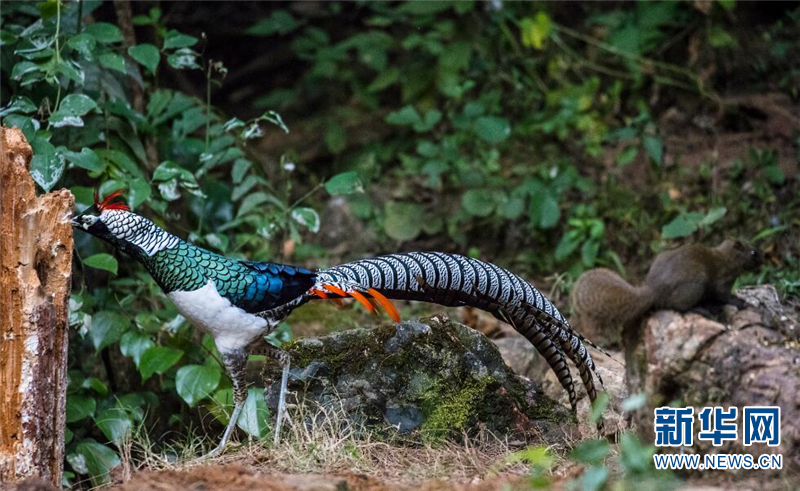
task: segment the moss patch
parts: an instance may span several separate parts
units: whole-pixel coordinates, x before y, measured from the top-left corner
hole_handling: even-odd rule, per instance
[[[435,440],[460,433],[466,426],[469,421],[475,420],[479,412],[477,405],[483,398],[483,394],[489,384],[493,381],[492,377],[487,377],[473,383],[442,394],[440,384],[436,384],[421,396],[423,411],[427,419],[420,429],[424,440]]]
[[[389,427],[409,437],[429,442],[459,436],[480,426],[500,434],[511,431],[526,434],[540,433],[539,424],[555,427],[571,420],[570,412],[519,379],[504,363],[495,345],[480,333],[439,315],[419,320],[380,326],[373,329],[354,329],[312,339],[299,339],[287,347],[293,361],[289,389],[301,398],[323,406],[330,404],[343,409],[351,418],[382,428]],[[265,366],[266,375],[274,381],[267,397],[270,408],[275,406],[280,370],[276,363]]]

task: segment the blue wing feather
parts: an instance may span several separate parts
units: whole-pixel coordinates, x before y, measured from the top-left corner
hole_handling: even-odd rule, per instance
[[[295,299],[307,291],[314,285],[316,278],[316,273],[308,269],[269,262],[241,261],[243,265],[247,266],[253,273],[254,279],[247,287],[243,295],[236,304],[249,313],[257,313],[277,307]]]

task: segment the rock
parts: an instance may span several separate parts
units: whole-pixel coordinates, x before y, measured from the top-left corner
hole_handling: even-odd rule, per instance
[[[739,439],[716,447],[695,437],[701,425],[696,420],[694,445],[682,450],[703,454],[716,453],[783,454],[785,468],[800,469],[800,351],[796,342],[780,329],[766,327],[783,316],[750,308],[728,315],[728,326],[694,314],[681,314],[670,311],[657,312],[638,330],[633,331],[627,340],[626,353],[629,390],[633,393],[643,391],[649,394],[645,407],[636,414],[636,423],[643,440],[654,441],[653,409],[679,400],[680,406],[694,406],[696,415],[705,406],[739,407]],[[742,411],[744,406],[781,406],[781,442],[778,448],[759,443],[746,448],[742,446]],[[768,292],[761,292],[753,297],[769,297]]]
[[[761,286],[743,288],[737,291],[737,296],[755,308],[743,312],[748,312],[757,317],[765,326],[780,332],[790,340],[800,341],[800,322],[790,311],[781,304],[778,293],[772,285],[759,285]],[[729,323],[739,322],[750,323],[743,313],[734,318],[728,319]]]
[[[513,337],[507,337],[493,340],[498,349],[505,363],[517,374],[528,378],[532,380],[541,380],[547,365],[529,341],[520,335]]]
[[[568,397],[555,375],[544,360],[527,340],[520,336],[515,336],[494,340],[505,362],[514,372],[531,380],[542,387],[544,394],[566,406],[570,403]],[[623,353],[611,351],[614,360],[598,352],[593,353],[598,372],[604,381],[604,389],[609,398],[608,406],[603,415],[603,436],[612,436],[630,427],[628,419],[622,408],[622,404],[628,396],[625,380],[625,368],[621,361],[623,357]],[[575,379],[577,392],[582,398],[578,405],[577,417],[580,434],[584,437],[597,437],[597,430],[590,420],[591,405],[579,379]]]
[[[287,348],[293,359],[288,388],[304,406],[341,407],[347,420],[384,429],[391,427],[400,433],[426,440],[455,436],[483,427],[499,434],[511,433],[521,436],[544,436],[548,443],[559,443],[574,430],[574,422],[567,408],[546,397],[535,384],[515,374],[505,363],[493,343],[480,333],[466,326],[452,322],[446,316],[435,316],[416,322],[406,322],[369,329],[349,330],[314,339],[299,339]],[[266,400],[273,413],[276,408],[281,370],[276,363],[268,363],[263,367],[267,381]]]

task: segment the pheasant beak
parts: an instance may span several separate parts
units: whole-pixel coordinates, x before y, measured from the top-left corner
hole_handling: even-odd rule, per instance
[[[91,207],[78,214],[72,217],[70,222],[72,226],[84,230],[88,230],[88,228],[96,222],[98,218],[95,214],[97,210],[93,207]]]

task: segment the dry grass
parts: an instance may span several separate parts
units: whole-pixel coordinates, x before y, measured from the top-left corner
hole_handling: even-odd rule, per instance
[[[435,479],[465,483],[496,475],[526,475],[531,468],[508,457],[522,446],[522,442],[511,442],[485,431],[469,437],[465,434],[459,443],[450,441],[431,443],[404,440],[401,436],[387,437],[381,432],[350,422],[340,404],[334,404],[326,407],[302,405],[288,409],[291,419],[284,427],[280,444],[272,447],[270,437],[260,440],[249,440],[238,445],[232,443],[224,455],[208,460],[198,459],[206,450],[201,439],[193,438],[169,446],[156,453],[145,432],[141,432],[133,439],[131,453],[139,463],[136,470],[185,470],[199,465],[236,463],[263,472],[334,474],[348,472],[369,475],[387,482],[415,484]],[[133,468],[129,461],[124,467]]]

